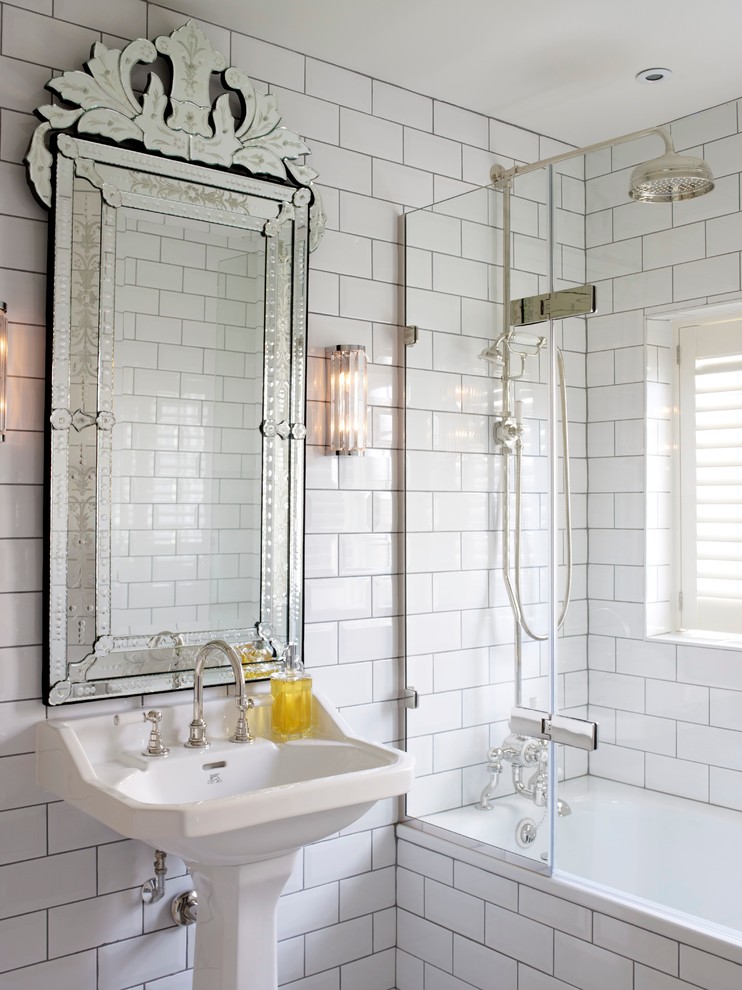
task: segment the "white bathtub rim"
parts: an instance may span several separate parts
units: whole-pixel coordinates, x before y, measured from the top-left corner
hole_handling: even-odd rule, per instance
[[[398,838],[513,881],[563,899],[653,933],[737,964],[742,966],[742,934],[679,912],[649,904],[631,896],[610,892],[596,884],[558,871],[549,877],[547,866],[527,860],[484,843],[469,839],[416,819],[407,819],[397,825]],[[515,860],[529,864],[518,866]]]

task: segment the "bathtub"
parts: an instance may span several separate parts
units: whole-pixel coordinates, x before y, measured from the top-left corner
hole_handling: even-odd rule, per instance
[[[572,814],[556,819],[554,871],[567,881],[618,896],[649,912],[659,912],[691,927],[700,925],[736,942],[742,940],[742,870],[739,853],[742,831],[742,813],[592,776],[587,776],[559,783],[559,796],[568,803]],[[543,811],[521,796],[509,795],[496,800],[491,811],[482,811],[472,806],[424,816],[421,821],[472,840],[532,859],[543,868],[548,857],[549,834]],[[537,827],[535,842],[526,849],[516,843],[516,833],[524,819],[531,819]]]

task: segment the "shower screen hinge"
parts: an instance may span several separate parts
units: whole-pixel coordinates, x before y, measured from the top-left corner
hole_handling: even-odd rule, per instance
[[[568,716],[532,709],[516,707],[512,709],[509,721],[511,732],[521,735],[546,739],[555,743],[591,751],[596,749],[598,744],[598,726],[596,722]]]
[[[594,285],[586,284],[577,287],[511,300],[511,326],[520,326],[544,322],[551,319],[562,319],[590,314],[596,312],[596,290]]]
[[[404,342],[405,346],[411,346],[417,343],[419,339],[419,328],[415,325],[404,326]]]
[[[414,687],[406,687],[403,691],[404,704],[407,709],[417,709],[419,706],[419,695],[417,691]]]

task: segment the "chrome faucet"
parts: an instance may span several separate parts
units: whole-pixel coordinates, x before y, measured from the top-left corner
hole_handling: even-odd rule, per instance
[[[505,739],[500,747],[489,749],[487,769],[490,780],[481,793],[480,799],[476,806],[480,810],[493,810],[493,799],[499,778],[506,762],[511,764],[513,788],[515,792],[528,798],[538,807],[546,807],[548,800],[548,775],[549,771],[548,740],[511,733]],[[564,817],[571,814],[571,809],[565,800],[557,799],[557,816]],[[534,770],[528,781],[524,781],[523,774],[526,768]]]
[[[211,651],[216,650],[221,651],[231,664],[234,673],[239,714],[235,731],[230,741],[237,743],[253,742],[253,738],[247,723],[246,712],[255,705],[252,699],[247,698],[241,661],[233,647],[224,641],[216,639],[208,642],[198,651],[194,672],[194,695],[193,718],[189,727],[189,739],[184,745],[188,748],[205,748],[209,746],[204,717],[203,694],[203,676],[206,658]]]

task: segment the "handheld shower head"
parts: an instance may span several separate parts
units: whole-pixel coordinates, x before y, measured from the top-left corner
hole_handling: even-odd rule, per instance
[[[671,149],[661,156],[639,165],[634,169],[630,177],[629,194],[632,199],[643,202],[667,203],[695,198],[711,191],[714,187],[714,179],[710,168],[704,160],[696,157],[680,155]]]

